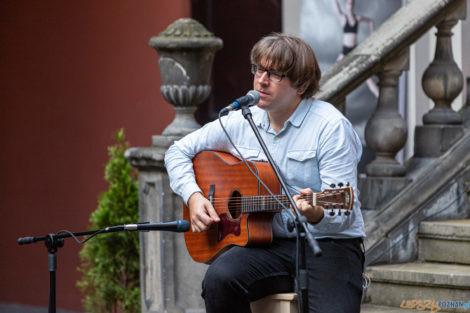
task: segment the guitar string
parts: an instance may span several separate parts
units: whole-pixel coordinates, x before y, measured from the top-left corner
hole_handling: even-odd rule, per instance
[[[242,197],[237,196],[219,197],[212,198],[215,200],[220,200],[224,201],[227,199],[231,199],[242,200],[247,199],[256,200],[256,198],[261,199],[265,198],[268,201],[272,201],[272,199],[270,199],[268,195],[248,195],[244,196],[240,196]],[[316,194],[316,198],[317,200],[321,200],[327,198],[341,196],[339,194],[323,195]],[[302,198],[311,201],[313,200],[313,195],[306,195],[308,196]],[[285,195],[278,195],[277,197],[283,198],[287,198],[287,196]]]
[[[213,198],[212,201],[214,206],[222,207],[222,208],[228,204],[243,206],[244,203],[246,207],[244,208],[257,205],[270,206],[278,202],[265,195],[248,195],[250,196],[236,197],[238,196],[230,197],[221,197]],[[313,196],[316,195],[316,200],[318,204],[341,205],[348,207],[350,206],[344,202],[346,201],[339,201],[335,199],[331,199],[332,197],[343,196],[337,191],[330,194],[315,193],[314,195],[307,195],[303,198],[310,202],[314,201],[313,200]],[[286,195],[278,195],[282,202],[288,200]]]
[[[228,204],[228,211],[232,214],[238,211],[245,212],[260,212],[273,211],[280,210],[280,208],[272,208],[272,204],[277,204],[277,202],[271,199],[267,198],[263,201],[253,201],[250,203],[244,203],[244,199],[238,198],[233,198],[228,197],[224,198],[213,198],[213,205],[221,211],[225,210]],[[328,205],[333,207],[333,209],[350,210],[352,206],[351,204],[347,204],[343,202],[333,201],[325,201],[324,198],[328,198],[327,194],[322,200],[321,198],[316,200],[319,201],[318,205],[323,206]],[[307,194],[306,200],[310,201],[313,200],[313,196]],[[260,198],[264,196],[245,196],[245,198],[255,198],[259,197]],[[282,200],[286,201],[285,196],[280,194]],[[340,207],[336,207],[337,204]]]
[[[278,203],[278,202],[270,198],[266,195],[247,195],[249,196],[237,197],[239,196],[227,197],[217,197],[212,199],[213,203],[228,203],[226,202],[235,203],[252,202],[256,202],[269,203],[267,204],[274,203]],[[324,195],[318,196],[317,194],[316,200],[326,202],[336,202],[334,201],[326,201],[328,200],[332,200],[327,198],[338,197],[338,194],[334,194],[330,195]],[[302,198],[309,201],[313,201],[313,195]],[[278,195],[278,197],[287,202],[287,196],[283,195]]]
[[[247,207],[251,205],[258,205],[262,204],[263,205],[267,205],[278,204],[278,202],[273,200],[269,200],[263,201],[262,200],[258,201],[253,201],[249,202],[242,200],[229,200],[231,199],[223,200],[218,199],[214,201],[211,202],[215,205],[223,205],[228,204],[239,205],[243,205]],[[327,203],[336,204],[340,205],[341,204],[345,205],[345,202],[339,201],[335,201],[321,200],[316,202],[318,203]],[[285,205],[289,205],[290,204],[282,203]],[[285,202],[288,199],[284,199]]]
[[[228,210],[226,210],[226,206],[219,206],[215,205],[214,208],[217,209],[222,209],[217,211],[220,212],[227,212],[233,217],[238,217],[240,213],[273,213],[278,212],[282,209],[262,209],[258,207],[255,207],[251,209],[244,209],[228,208]],[[351,208],[347,207],[336,207],[332,208],[325,208],[325,210],[336,211],[346,212],[347,211],[352,211],[352,206]]]
[[[245,208],[249,208],[255,206],[261,206],[259,205],[266,207],[274,204],[278,205],[278,203],[274,201],[268,202],[260,202],[256,203],[248,204],[241,202],[220,201],[212,203],[215,206],[222,207],[226,207],[228,203],[228,205],[240,207]],[[342,202],[322,201],[316,204],[320,206],[329,205],[334,205],[347,207],[350,206]]]

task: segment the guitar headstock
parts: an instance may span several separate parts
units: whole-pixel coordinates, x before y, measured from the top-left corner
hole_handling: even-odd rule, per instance
[[[337,189],[335,184],[331,184],[332,189],[325,189],[324,191],[315,194],[315,200],[316,205],[322,206],[324,209],[329,211],[328,215],[334,216],[335,214],[340,215],[342,214],[349,215],[353,207],[354,199],[354,192],[353,188],[349,186],[349,183],[347,183],[345,188],[343,183],[339,183]]]

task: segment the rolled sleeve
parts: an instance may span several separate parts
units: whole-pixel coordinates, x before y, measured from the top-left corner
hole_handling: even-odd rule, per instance
[[[169,148],[165,154],[165,166],[169,176],[170,186],[175,193],[182,197],[186,204],[189,198],[194,192],[202,192],[196,181],[192,160],[197,153],[206,150],[217,150],[224,151],[226,139],[217,120],[207,124],[203,127],[189,134],[177,141]]]
[[[195,192],[200,192],[201,190],[197,184],[195,179],[194,172],[192,164],[192,158],[186,156],[176,145],[172,145],[167,151],[165,155],[165,165],[167,169],[170,180],[170,186],[177,194],[181,196],[186,204],[190,196]]]
[[[325,214],[321,221],[313,226],[318,232],[326,235],[331,234],[345,233],[348,230],[352,230],[353,222],[356,214],[361,215],[357,189],[357,165],[362,152],[362,146],[358,137],[351,125],[346,119],[341,119],[329,124],[323,140],[320,142],[318,155],[319,163],[319,171],[322,184],[322,190],[331,189],[330,185],[335,183],[336,187],[339,183],[348,184],[354,189],[354,201],[352,211],[350,215],[343,214],[344,212],[340,215],[337,210],[332,210],[336,214],[330,215],[330,210],[325,210]]]

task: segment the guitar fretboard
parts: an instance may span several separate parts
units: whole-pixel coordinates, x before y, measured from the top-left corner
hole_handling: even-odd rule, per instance
[[[241,199],[241,209],[242,213],[249,213],[272,212],[279,211],[283,209],[283,207],[289,207],[290,205],[287,195],[278,195],[276,196],[283,206],[277,201],[270,195],[263,196],[243,196]],[[313,194],[305,198],[311,203],[313,198],[317,194]]]

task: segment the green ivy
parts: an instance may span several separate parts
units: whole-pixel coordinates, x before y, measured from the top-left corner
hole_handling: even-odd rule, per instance
[[[139,251],[138,232],[117,232],[98,235],[86,243],[80,253],[81,264],[78,269],[83,273],[81,280],[77,282],[77,286],[85,293],[83,304],[86,311],[90,313],[99,313],[118,312],[135,313],[140,312]],[[100,195],[97,209],[91,214],[90,219],[91,224],[90,229],[99,229],[111,226],[138,222],[138,186],[130,165],[124,157],[124,153],[129,147],[129,143],[125,141],[124,130],[120,128],[114,136],[116,144],[108,148],[109,160],[105,169],[105,178],[109,185],[109,189]]]

